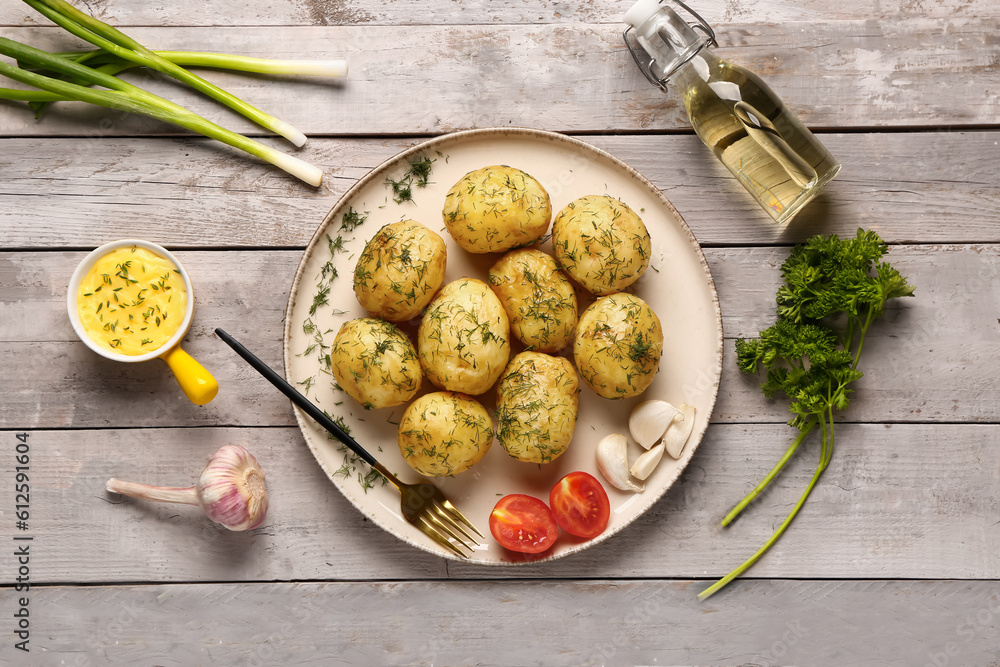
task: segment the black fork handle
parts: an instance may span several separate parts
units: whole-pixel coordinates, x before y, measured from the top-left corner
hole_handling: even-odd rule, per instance
[[[272,384],[284,394],[298,407],[311,418],[327,430],[375,469],[383,469],[376,459],[369,453],[351,436],[305,396],[296,389],[282,377],[226,332],[220,328],[215,328],[216,334],[250,365]]]

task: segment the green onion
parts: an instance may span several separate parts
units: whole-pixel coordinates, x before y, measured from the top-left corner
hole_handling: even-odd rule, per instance
[[[230,70],[273,75],[297,75],[336,78],[346,77],[348,70],[347,62],[343,60],[329,60],[323,61],[301,60],[267,59],[229,54],[181,51],[153,51],[154,54],[179,66]],[[123,60],[101,49],[84,52],[69,52],[54,54],[74,60],[79,63],[93,59],[95,62],[87,64],[112,65],[121,66],[123,70],[138,65]]]
[[[118,110],[142,114],[192,130],[261,158],[314,186],[320,186],[323,172],[317,167],[217,125],[180,106],[106,73],[78,64],[72,60],[0,37],[0,53],[26,63],[68,76],[73,79],[110,89],[98,90],[76,83],[56,79],[0,62],[0,74],[68,100],[76,100]]]
[[[346,60],[309,61],[305,60],[265,59],[228,54],[180,51],[155,51],[157,55],[178,65],[189,67],[198,67],[277,75],[319,76],[333,78],[346,78],[348,68]],[[115,76],[124,71],[139,66],[132,62],[124,60],[102,49],[83,52],[65,52],[52,54],[80,64],[86,63],[102,72]],[[36,118],[40,118],[46,107],[53,102],[66,101],[65,97],[50,92],[0,88],[0,99],[30,102]],[[86,86],[87,81],[72,81]]]
[[[120,31],[75,8],[64,0],[23,0],[31,7],[76,36],[124,60],[162,72],[183,82],[247,117],[263,127],[283,136],[297,146],[302,146],[306,140],[305,135],[288,123],[262,111],[209,82],[149,50]]]
[[[0,88],[0,99],[19,101],[38,102],[44,102],[65,101],[67,98],[61,95],[45,91],[27,90],[4,88]]]

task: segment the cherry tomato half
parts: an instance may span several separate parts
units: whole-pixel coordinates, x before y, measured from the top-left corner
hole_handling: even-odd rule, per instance
[[[490,530],[495,539],[504,547],[510,550],[525,553],[540,553],[550,548],[558,536],[558,527],[553,513],[545,503],[537,498],[522,494],[510,494],[500,499],[490,514],[489,523]]]
[[[610,517],[610,504],[608,496],[600,482],[593,476],[585,472],[577,471],[568,474],[555,484],[550,493],[550,505],[554,513],[558,525],[567,532],[578,537],[591,538],[601,534],[606,528]]]

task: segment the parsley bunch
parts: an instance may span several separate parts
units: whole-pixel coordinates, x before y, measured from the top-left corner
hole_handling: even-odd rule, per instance
[[[739,369],[749,375],[766,368],[766,376],[760,387],[764,395],[771,399],[780,392],[792,400],[789,408],[794,417],[788,422],[800,432],[788,449],[771,471],[721,522],[725,527],[769,485],[810,433],[819,426],[821,439],[820,459],[816,471],[795,507],[766,543],[743,564],[698,595],[701,600],[709,597],[751,567],[780,537],[800,510],[832,457],[834,442],[834,412],[846,409],[850,404],[851,384],[863,375],[857,368],[867,332],[873,321],[885,312],[886,303],[893,298],[913,295],[914,289],[898,271],[880,260],[889,248],[875,232],[859,229],[855,238],[841,240],[836,235],[812,237],[803,245],[795,247],[780,269],[785,282],[776,294],[778,320],[755,340],[737,340],[736,347]]]

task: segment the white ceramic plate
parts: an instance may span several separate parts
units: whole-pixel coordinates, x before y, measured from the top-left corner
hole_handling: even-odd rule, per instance
[[[514,461],[496,441],[486,456],[470,470],[455,477],[434,481],[488,538],[471,560],[485,564],[508,564],[559,558],[611,537],[652,506],[674,482],[691,459],[705,431],[717,396],[723,354],[721,315],[713,279],[696,239],[672,205],[651,183],[627,165],[599,149],[563,135],[535,130],[504,128],[465,131],[441,136],[398,154],[361,179],[330,211],[307,247],[292,285],[286,316],[284,343],[285,376],[331,415],[343,419],[353,436],[405,482],[420,479],[403,460],[396,444],[396,426],[406,406],[366,411],[343,391],[334,389],[332,378],[319,358],[322,345],[330,345],[342,323],[366,314],[353,295],[353,270],[364,245],[385,224],[412,218],[437,231],[448,244],[447,282],[467,275],[485,280],[488,268],[500,255],[469,255],[454,243],[444,227],[441,211],[447,190],[467,172],[487,165],[504,164],[519,168],[534,176],[550,194],[554,214],[573,199],[590,194],[607,194],[623,200],[642,217],[652,238],[650,268],[630,290],[648,302],[663,322],[665,342],[659,373],[650,388],[640,397],[616,402],[599,397],[581,382],[579,418],[572,444],[555,462],[542,466]],[[499,498],[510,493],[525,493],[548,501],[550,487],[567,472],[587,470],[605,484],[613,508],[608,530],[589,542],[562,532],[555,546],[544,554],[528,557],[504,550],[488,534],[488,516]],[[697,408],[696,426],[679,461],[665,456],[640,493],[621,492],[607,484],[596,468],[595,445],[607,433],[627,433],[628,412],[640,400],[660,397],[677,405],[686,400]],[[376,524],[420,549],[455,558],[401,518],[398,492],[378,482],[367,490],[358,478],[368,467],[344,468],[346,453],[326,432],[296,410],[299,425],[316,459],[344,495]],[[426,157],[435,159],[427,187],[413,189],[413,200],[397,204],[386,181],[401,179],[411,162]],[[344,214],[350,210],[368,214],[364,223],[352,229],[342,227]],[[324,285],[328,287],[327,303],[311,310]],[[479,398],[492,413],[495,400],[492,390]],[[417,319],[401,327],[415,338]],[[630,443],[630,461],[641,449]],[[581,297],[580,313],[593,299]],[[425,379],[423,391],[434,390]],[[521,350],[515,340],[513,354]]]

